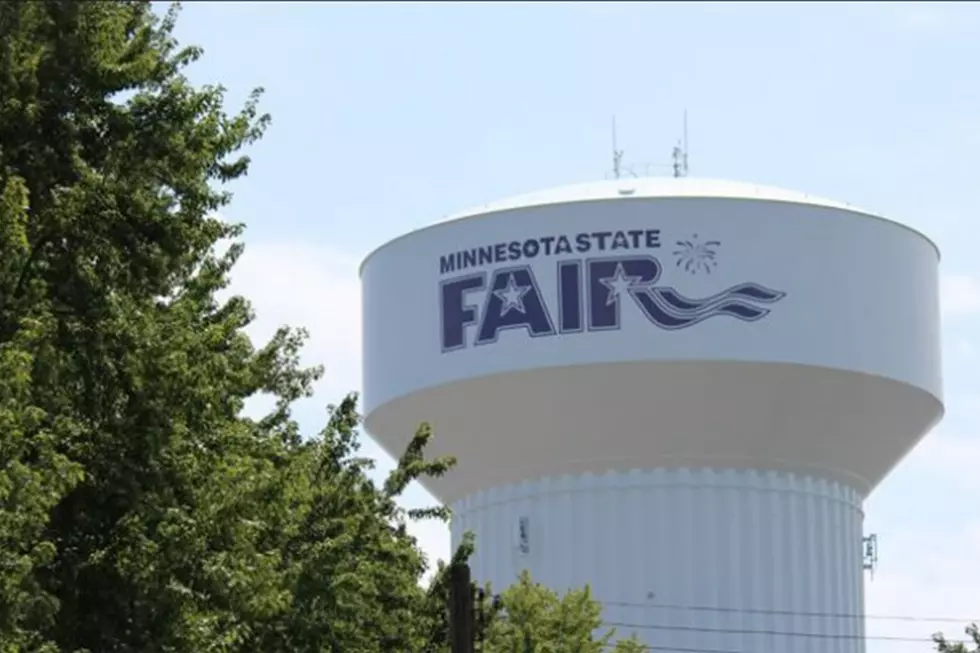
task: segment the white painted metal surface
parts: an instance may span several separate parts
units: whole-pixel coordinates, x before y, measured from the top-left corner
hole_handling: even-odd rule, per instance
[[[610,198],[590,186],[580,192],[554,191],[565,203],[505,204],[505,210],[449,221],[394,240],[373,253],[364,264],[364,403],[368,430],[397,455],[420,421],[430,421],[439,435],[432,453],[457,455],[461,465],[429,488],[448,503],[476,490],[540,476],[631,468],[638,459],[646,465],[702,465],[792,469],[824,474],[869,492],[941,416],[937,250],[925,237],[894,222],[803,198],[750,186],[740,200],[733,183],[696,185],[687,180],[630,181],[631,195],[620,197],[616,181],[598,185]],[[538,314],[537,332],[505,321],[524,316],[518,308]],[[698,247],[711,252],[702,266],[687,267]],[[669,319],[693,322],[680,328],[651,313],[667,306]],[[571,251],[556,252],[562,237]],[[735,317],[728,309],[755,312]],[[753,296],[732,295],[748,287]],[[518,300],[504,307],[504,296]]]
[[[907,227],[846,205],[783,190],[729,182],[682,179],[632,179],[550,190],[496,203],[393,240],[372,253],[361,268],[364,297],[364,407],[366,428],[392,455],[399,455],[422,420],[436,428],[430,455],[455,455],[459,467],[426,487],[457,510],[453,539],[471,527],[479,537],[475,576],[506,586],[523,564],[548,585],[563,588],[589,582],[607,603],[607,620],[658,626],[678,618],[695,630],[647,629],[642,635],[653,645],[766,653],[792,651],[862,652],[861,501],[942,416],[937,250],[930,240]],[[657,602],[727,608],[727,612],[668,613],[631,605],[651,592]],[[529,553],[519,555],[521,516],[531,541]],[[794,636],[748,633],[747,629],[798,633]],[[850,616],[803,618],[800,611]]]
[[[784,474],[702,469],[634,470],[629,472],[550,478],[478,492],[454,505],[453,542],[470,529],[479,542],[473,564],[474,576],[505,588],[522,569],[529,569],[535,579],[558,590],[589,585],[605,606],[604,617],[624,637],[635,631],[653,650],[734,651],[753,653],[857,653],[863,649],[862,593],[861,496],[849,487],[819,479]],[[519,525],[526,518],[526,539],[522,541]],[[806,637],[778,633],[810,633]]]

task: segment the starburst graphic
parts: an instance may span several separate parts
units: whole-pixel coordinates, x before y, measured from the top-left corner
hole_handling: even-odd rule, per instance
[[[676,266],[693,275],[701,272],[710,273],[717,265],[716,257],[717,253],[716,249],[721,245],[720,241],[709,241],[701,242],[696,233],[688,240],[680,240],[676,242],[678,249],[673,252],[676,259]]]

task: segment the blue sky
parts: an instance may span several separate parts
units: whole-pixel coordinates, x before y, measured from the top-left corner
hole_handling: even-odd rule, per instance
[[[323,425],[323,405],[360,386],[359,289],[355,268],[365,253],[391,237],[470,206],[529,190],[604,177],[611,167],[610,119],[615,113],[626,162],[668,163],[685,108],[689,112],[691,176],[730,178],[793,188],[870,208],[923,230],[941,246],[947,415],[942,425],[907,458],[866,503],[866,530],[880,535],[880,569],[867,589],[869,615],[980,617],[980,571],[975,562],[980,545],[980,377],[972,373],[980,357],[980,264],[971,242],[980,205],[980,89],[975,64],[980,60],[980,5],[939,3],[453,4],[193,3],[185,5],[178,32],[183,42],[203,45],[206,56],[190,71],[193,81],[226,84],[231,105],[238,105],[254,85],[268,89],[262,106],[274,116],[268,136],[250,151],[255,164],[225,214],[248,225],[247,252],[235,277],[235,290],[250,295],[260,316],[254,333],[261,338],[282,322],[305,325],[313,332],[307,358],[328,368],[314,400],[303,404],[298,415],[310,432]],[[958,634],[962,625],[869,619],[871,634],[923,637],[940,628]],[[448,552],[448,535],[441,525],[416,528],[423,547],[437,558]],[[929,650],[929,644],[871,640],[870,653]],[[416,487],[407,501],[426,502],[428,497]],[[382,456],[369,442],[366,453]]]

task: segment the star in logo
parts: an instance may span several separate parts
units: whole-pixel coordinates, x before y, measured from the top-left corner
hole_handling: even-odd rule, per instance
[[[611,305],[624,293],[636,285],[643,278],[639,276],[630,276],[626,274],[622,264],[616,266],[615,275],[611,278],[601,280],[601,282],[609,291],[605,305]]]
[[[501,311],[502,316],[514,309],[521,313],[525,313],[525,308],[523,300],[524,296],[531,290],[531,286],[519,286],[516,282],[513,275],[509,275],[507,285],[504,289],[494,291],[494,295],[500,299],[503,303]]]

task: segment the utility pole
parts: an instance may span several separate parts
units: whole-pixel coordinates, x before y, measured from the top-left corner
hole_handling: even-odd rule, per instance
[[[474,649],[479,653],[485,652],[485,638],[487,627],[487,617],[485,611],[485,602],[486,594],[483,588],[478,587],[474,584],[472,587],[472,593],[474,612],[474,637],[475,645],[479,646]]]
[[[464,563],[452,564],[450,571],[449,598],[450,635],[451,653],[474,653],[475,632],[473,627],[474,623],[474,599],[469,566]]]

